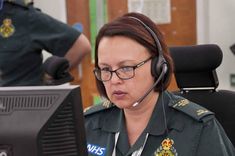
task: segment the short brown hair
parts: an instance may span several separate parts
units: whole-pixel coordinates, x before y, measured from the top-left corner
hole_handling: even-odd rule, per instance
[[[128,17],[134,17],[140,20],[145,24],[155,33],[157,37],[160,42],[163,52],[163,55],[168,65],[167,79],[163,83],[159,83],[154,89],[155,91],[159,91],[159,92],[164,90],[169,86],[169,82],[170,82],[173,70],[173,65],[172,60],[169,54],[168,48],[161,33],[154,22],[146,16],[142,14],[138,13],[128,13],[104,25],[100,30],[96,38],[95,51],[95,68],[99,68],[98,65],[98,47],[100,42],[103,37],[122,36],[123,36],[127,37],[136,41],[147,49],[153,57],[155,57],[159,56],[159,54],[157,46],[152,36],[140,22]],[[97,88],[101,96],[103,96],[107,98],[107,96],[103,82],[100,81],[96,79],[96,82]]]

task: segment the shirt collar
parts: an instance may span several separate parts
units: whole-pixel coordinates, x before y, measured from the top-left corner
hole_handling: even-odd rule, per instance
[[[175,129],[179,131],[183,129],[184,124],[182,122],[178,121],[174,121],[174,117],[172,116],[173,114],[170,107],[169,106],[171,103],[171,101],[167,91],[160,93],[158,100],[155,105],[154,109],[149,122],[145,130],[145,132],[150,134],[153,135],[163,135],[166,131],[168,127],[168,130]],[[118,108],[119,107],[113,106],[115,107],[111,111],[106,113],[102,122],[101,121],[102,125],[98,126],[102,128],[102,130],[115,133],[120,131],[121,125],[125,124],[124,123],[124,115],[123,110]],[[165,122],[166,119],[166,124]]]
[[[104,122],[101,123],[103,123],[102,130],[110,132],[114,132],[115,133],[120,131],[121,126],[124,122],[124,118],[122,109],[120,109],[115,106],[113,107],[115,107],[112,111],[108,112],[104,118]]]
[[[181,122],[172,122],[174,119],[172,112],[169,106],[170,102],[170,98],[167,91],[160,93],[158,100],[156,104],[149,122],[145,130],[148,133],[152,135],[162,135],[168,130],[175,129],[179,131],[181,131],[183,128],[183,123]]]

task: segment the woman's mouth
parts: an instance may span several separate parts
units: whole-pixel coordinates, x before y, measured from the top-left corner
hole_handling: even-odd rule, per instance
[[[120,100],[124,98],[127,93],[122,91],[114,91],[112,95],[115,97],[113,98]]]

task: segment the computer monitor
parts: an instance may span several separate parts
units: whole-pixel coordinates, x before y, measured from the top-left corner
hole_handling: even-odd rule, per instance
[[[80,90],[79,86],[64,86],[46,86],[24,87],[4,87],[0,88],[0,156],[87,156],[86,140],[85,135],[84,120]]]

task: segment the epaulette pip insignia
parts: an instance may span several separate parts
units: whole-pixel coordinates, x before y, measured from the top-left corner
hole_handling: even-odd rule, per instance
[[[186,99],[179,99],[179,100],[174,103],[173,103],[172,107],[182,112],[183,112],[188,115],[199,121],[200,120],[204,117],[208,115],[214,114],[214,113],[201,106]]]
[[[102,104],[105,108],[108,108],[112,106],[112,104],[109,100],[105,100]]]
[[[7,38],[14,34],[15,30],[15,28],[13,24],[12,25],[12,20],[9,18],[7,18],[3,20],[3,23],[0,27],[0,34],[3,38]]]
[[[172,106],[174,107],[183,107],[189,104],[189,100],[185,99],[183,99],[177,102],[177,103]]]
[[[200,116],[209,112],[208,110],[204,109],[199,109],[196,111],[198,116]]]
[[[83,112],[84,112],[85,115],[87,115],[99,112],[107,109],[113,107],[111,106],[115,106],[108,100],[105,100],[105,101],[99,104],[85,108]]]

